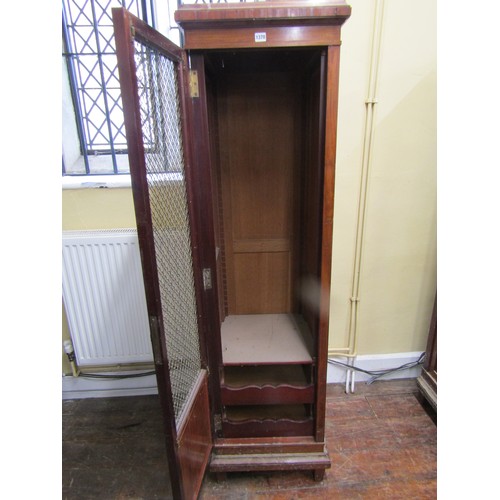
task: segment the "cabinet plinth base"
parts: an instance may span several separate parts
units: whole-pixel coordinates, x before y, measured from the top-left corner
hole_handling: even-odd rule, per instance
[[[271,471],[300,470],[310,470],[315,471],[316,478],[321,478],[321,471],[331,467],[331,463],[326,448],[323,452],[309,453],[282,453],[260,454],[244,454],[220,455],[213,453],[210,461],[209,470],[214,473],[237,472]]]
[[[417,385],[424,396],[431,405],[436,412],[437,410],[437,384],[435,380],[428,373],[423,370],[422,375],[418,377],[416,381]]]

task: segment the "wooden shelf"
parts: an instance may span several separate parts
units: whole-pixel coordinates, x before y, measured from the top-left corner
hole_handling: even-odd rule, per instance
[[[259,386],[274,386],[287,385],[301,387],[308,386],[310,383],[305,371],[301,365],[292,365],[239,366],[229,366],[224,369],[224,385],[233,389],[243,388],[250,385]]]
[[[312,339],[307,326],[301,316],[290,314],[263,314],[259,315],[228,315],[222,324],[221,331],[223,362],[224,366],[237,365],[284,364],[309,364],[313,362],[311,354],[312,350]]]
[[[277,405],[267,406],[239,406],[226,408],[222,424],[225,437],[294,436],[307,435],[312,434],[313,428],[313,419],[309,414],[305,405]]]
[[[300,421],[309,419],[305,405],[264,405],[262,406],[242,406],[230,407],[226,409],[225,416],[227,420],[235,422],[241,422],[251,420],[256,420],[260,421],[265,420],[293,420]]]
[[[228,366],[224,368],[224,379],[221,389],[222,401],[224,405],[249,405],[314,403],[314,386],[311,381],[311,376],[306,374],[306,366],[293,364],[291,365]]]

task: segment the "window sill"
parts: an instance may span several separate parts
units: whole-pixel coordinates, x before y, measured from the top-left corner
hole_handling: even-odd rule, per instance
[[[117,175],[103,175],[81,176],[62,176],[62,190],[73,189],[118,188],[131,188],[131,178],[130,174],[121,174]]]

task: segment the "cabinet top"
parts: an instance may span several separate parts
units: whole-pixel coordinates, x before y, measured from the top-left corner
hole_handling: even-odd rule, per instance
[[[217,3],[182,5],[175,13],[175,20],[183,28],[192,28],[204,26],[211,24],[218,25],[225,24],[233,26],[237,24],[254,24],[258,25],[267,24],[291,24],[309,22],[316,24],[342,24],[351,15],[351,7],[343,0],[315,0],[311,1],[295,0],[271,0],[266,2],[222,3]]]
[[[175,20],[185,33],[185,49],[259,48],[272,47],[332,45],[340,45],[340,27],[351,14],[351,7],[342,0],[273,0],[266,2],[199,4],[182,6],[175,12]]]

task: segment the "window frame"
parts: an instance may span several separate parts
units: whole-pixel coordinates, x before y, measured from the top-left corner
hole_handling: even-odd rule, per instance
[[[70,58],[74,57],[67,31],[68,21],[64,7],[66,3],[71,2],[75,4],[77,0],[63,0],[63,12],[62,25],[63,35],[62,50],[63,56],[62,79],[62,110],[63,116],[62,161],[63,189],[72,189],[80,187],[121,187],[130,183],[130,174],[126,146],[108,154],[101,152],[93,154],[87,150],[85,142],[85,129],[82,119],[82,114],[77,93],[76,75]],[[143,6],[146,13],[146,22],[151,18],[151,26],[166,36],[179,46],[183,46],[182,35],[174,19],[174,11],[183,4],[206,3],[216,3],[220,1],[225,3],[254,2],[258,0],[112,0],[108,3],[106,11],[117,5],[126,6],[134,2],[139,3]],[[99,0],[84,0],[85,4],[99,2]],[[92,177],[92,180],[86,180],[85,177]],[[108,114],[105,120],[109,120]]]
[[[63,143],[62,176],[89,176],[129,174],[127,147],[115,147],[108,101],[113,98],[107,94],[102,57],[115,54],[114,43],[114,35],[104,42],[105,47],[101,50],[99,33],[100,21],[104,20],[104,26],[111,15],[111,8],[116,6],[135,7],[136,11],[141,10],[138,16],[157,29],[157,6],[155,0],[122,0],[110,1],[104,8],[98,0],[85,0],[78,5],[70,0],[63,0],[62,5],[63,91],[63,112],[66,131],[63,130]],[[105,128],[110,149],[101,148],[93,149],[88,137],[84,121],[88,119],[80,94],[86,91],[85,83],[90,79],[99,80],[104,107],[101,111],[104,118],[103,125],[97,129],[96,137]],[[89,23],[85,28],[92,28],[89,34],[82,36],[83,48],[79,52],[75,47],[74,37],[78,34],[77,25],[71,17],[72,13],[77,21],[82,14]],[[87,55],[96,57],[92,61],[92,68],[86,80],[81,79],[77,73],[78,58]],[[123,118],[113,126],[118,130],[124,130]],[[116,105],[123,116],[123,107],[119,96]],[[89,39],[95,39],[95,52],[90,48]],[[117,75],[116,61],[112,73]],[[98,13],[95,5],[102,10]],[[87,51],[82,53],[87,46]]]

